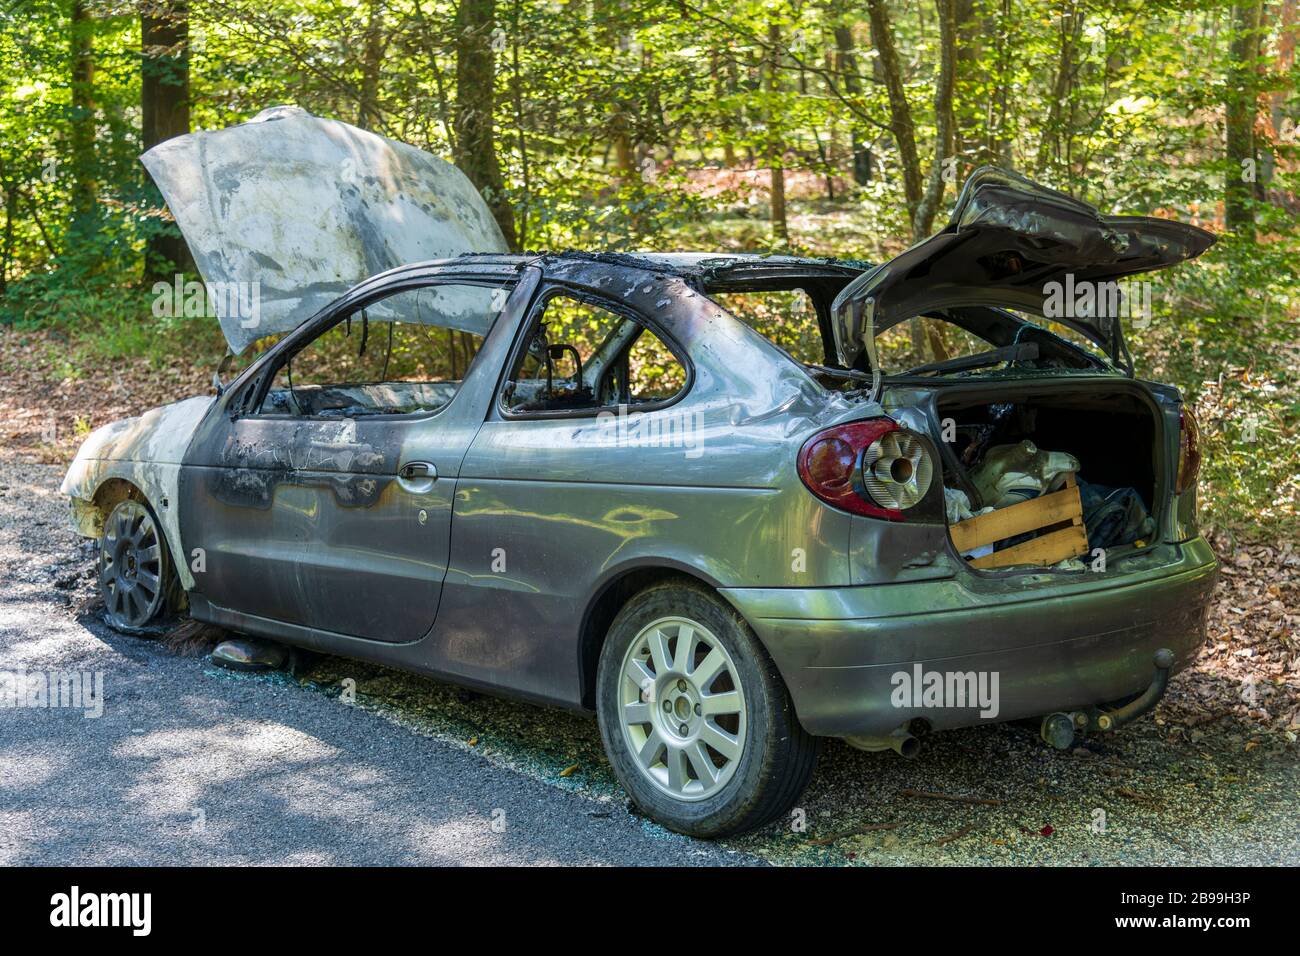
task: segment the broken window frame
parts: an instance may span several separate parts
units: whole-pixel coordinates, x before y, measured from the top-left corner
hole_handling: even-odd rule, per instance
[[[290,421],[341,421],[347,416],[331,415],[287,414],[262,410],[281,370],[290,364],[295,357],[344,321],[381,301],[406,293],[440,286],[468,285],[505,290],[506,297],[495,317],[481,335],[484,343],[509,308],[511,298],[519,287],[519,277],[455,274],[436,277],[427,276],[378,289],[354,302],[336,304],[335,311],[300,326],[268,352],[241,400],[238,417]],[[481,344],[465,371],[455,394],[438,409],[409,412],[375,412],[359,417],[389,421],[418,421],[438,416],[451,406],[463,390],[465,382],[478,366]]]
[[[695,380],[695,370],[687,352],[674,338],[663,325],[623,302],[592,294],[587,290],[564,283],[556,282],[542,286],[519,329],[515,342],[505,364],[496,392],[494,404],[498,414],[505,420],[597,418],[600,414],[614,412],[622,408],[628,416],[662,410],[678,403],[691,393]],[[633,405],[602,405],[580,408],[519,411],[511,408],[506,399],[507,388],[516,378],[526,356],[529,345],[544,317],[549,303],[557,297],[566,297],[637,323],[642,329],[655,335],[681,365],[685,374],[684,385],[668,399]],[[639,335],[628,340],[622,350],[630,350]],[[602,350],[599,346],[594,354],[598,355]]]

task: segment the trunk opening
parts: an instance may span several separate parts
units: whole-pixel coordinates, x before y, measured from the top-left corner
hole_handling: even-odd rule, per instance
[[[1074,570],[1095,560],[1095,548],[1126,554],[1158,542],[1168,467],[1161,412],[1153,397],[1138,384],[1116,382],[1113,386],[1072,388],[1057,383],[1051,390],[1016,385],[975,389],[960,387],[940,391],[934,404],[941,432],[945,494],[963,493],[970,504],[969,512],[949,502],[948,527],[992,507],[993,514],[1029,501],[1015,514],[1032,516],[1037,508],[1052,519],[1039,530],[1023,532],[980,549],[965,548],[967,563],[983,557],[977,569],[1006,558],[988,558],[990,554],[1057,532],[1058,554],[1071,516],[1061,514],[1061,502],[1070,495],[1047,496],[1076,484],[1080,502],[1071,509],[1088,545],[1084,554],[1074,546],[1074,560],[1057,565],[1057,558],[1042,559],[1052,548],[1030,546],[1027,551],[1041,553],[1007,567],[1052,567]]]

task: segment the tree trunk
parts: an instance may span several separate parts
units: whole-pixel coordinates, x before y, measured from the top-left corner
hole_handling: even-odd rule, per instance
[[[890,115],[890,127],[900,155],[905,198],[910,219],[914,217],[923,192],[921,168],[915,140],[915,127],[905,89],[901,67],[885,0],[867,0],[872,37],[878,54],[877,59],[888,96]]]
[[[955,170],[953,149],[954,135],[954,96],[956,61],[956,17],[955,0],[936,0],[940,46],[940,70],[935,89],[936,134],[933,161],[924,194],[917,205],[913,220],[913,239],[917,241],[930,236],[934,219],[943,196],[950,169]]]
[[[720,55],[715,51],[711,54],[710,61],[715,101],[720,102],[733,91],[728,88],[727,75],[723,68]],[[723,166],[731,169],[736,163],[736,156],[734,146],[731,141],[731,130],[724,124],[719,131],[723,138]],[[707,161],[703,144],[701,148],[702,162]]]
[[[726,72],[728,94],[735,95],[739,86],[739,72],[734,51],[728,49]],[[724,161],[728,168],[734,168],[738,165],[738,161],[734,146],[729,139],[724,146]],[[750,149],[747,144],[746,149]]]
[[[613,147],[616,177],[624,182],[630,182],[637,176],[637,146],[632,135],[631,108],[619,91],[615,92],[609,107],[608,136]],[[611,62],[617,61],[625,51],[618,20],[619,8],[610,0],[596,0],[593,9],[597,38],[604,47]],[[612,70],[609,76],[617,76]]]
[[[362,78],[358,109],[357,125],[363,129],[375,131],[379,125],[378,96],[383,49],[383,0],[371,0],[361,61],[362,69]]]
[[[495,0],[461,0],[456,19],[457,36],[456,105],[456,146],[454,156],[457,165],[480,191],[498,223],[509,248],[517,251],[518,245],[513,213],[506,196],[503,177],[494,142],[495,63],[492,39],[495,23]]]
[[[915,126],[904,86],[902,72],[887,8],[883,0],[867,0],[872,37],[877,51],[874,66],[887,91],[890,113],[890,127],[899,152],[907,211],[915,233],[915,218],[922,199],[923,192],[920,162],[915,139]],[[926,357],[926,344],[919,318],[913,318],[908,325],[914,355]]]
[[[1008,132],[1010,123],[1009,100],[1009,79],[1011,71],[1011,43],[1008,35],[1012,28],[1012,0],[1001,0],[1000,8],[996,16],[990,16],[987,22],[995,23],[997,64],[995,84],[990,92],[987,151],[995,163],[1009,169],[1014,167],[1011,140]]]
[[[74,233],[83,235],[93,230],[96,211],[97,186],[95,179],[95,122],[93,41],[94,23],[90,14],[87,0],[73,0],[71,8],[70,39],[71,79],[71,117],[70,143],[73,169],[72,204]]]
[[[514,35],[511,45],[511,55],[512,67],[511,88],[515,117],[523,192],[523,201],[519,216],[518,231],[518,245],[523,249],[528,248],[528,212],[532,199],[532,187],[528,143],[525,128],[523,82],[519,58],[519,0],[515,0],[513,20],[512,24]]]
[[[6,175],[4,164],[0,160],[0,184],[5,194],[5,226],[3,244],[3,251],[0,255],[0,298],[8,292],[8,279],[13,258],[14,234],[14,226],[18,213],[18,198],[17,184]]]
[[[847,24],[839,24],[833,30],[836,44],[836,65],[846,97],[859,97],[862,90],[851,30]],[[873,174],[871,148],[864,142],[857,122],[855,118],[851,123],[851,143],[853,179],[856,185],[865,185],[871,181]]]
[[[433,75],[438,102],[439,114],[447,144],[455,157],[456,149],[454,120],[442,68],[439,61],[438,47],[433,40],[433,30],[427,26],[428,22],[422,9],[420,0],[413,0],[417,29],[426,39],[426,46],[429,68]]]
[[[976,92],[988,80],[983,61],[982,34],[986,25],[976,14],[977,0],[956,0],[954,7],[956,38],[956,58],[954,88],[954,150],[957,155],[974,157],[987,163],[987,157],[979,155],[981,144],[979,107]]]
[[[774,238],[783,245],[789,242],[785,190],[784,147],[776,127],[779,119],[776,109],[772,101],[780,88],[778,73],[779,66],[781,35],[779,23],[769,22],[767,34],[769,49],[766,77],[766,88],[769,98],[767,131],[768,161],[770,169],[770,215]]]
[[[1036,165],[1039,174],[1046,172],[1050,163],[1059,162],[1061,157],[1060,140],[1062,129],[1062,112],[1071,93],[1074,84],[1076,64],[1075,58],[1084,23],[1084,14],[1072,1],[1068,10],[1062,13],[1059,28],[1060,44],[1058,54],[1058,60],[1047,117],[1042,130]]]
[[[1297,0],[1282,0],[1278,17],[1280,23],[1276,43],[1276,55],[1273,68],[1279,76],[1286,76],[1294,65],[1297,34]],[[1284,88],[1274,90],[1269,97],[1270,122],[1275,135],[1284,122],[1288,91]],[[1272,150],[1267,150],[1262,158],[1264,171],[1260,183],[1265,186],[1272,182],[1275,171],[1275,156]]]
[[[1257,85],[1256,61],[1259,55],[1263,5],[1260,1],[1235,5],[1232,12],[1233,28],[1228,67],[1225,103],[1227,172],[1225,182],[1225,226],[1247,241],[1253,242],[1255,238],[1255,224],[1252,204],[1258,172],[1254,126],[1257,109]]]
[[[161,142],[190,132],[189,54],[188,49],[188,2],[183,0],[145,4],[141,10],[141,77],[142,147],[146,151]],[[167,277],[174,271],[193,270],[193,261],[186,243],[174,223],[168,223],[166,231],[148,238],[144,255],[144,278],[147,284]]]

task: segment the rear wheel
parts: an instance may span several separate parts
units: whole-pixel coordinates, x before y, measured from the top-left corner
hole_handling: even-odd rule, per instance
[[[100,547],[98,573],[99,589],[105,605],[105,618],[114,629],[131,634],[141,634],[166,613],[169,593],[172,589],[173,570],[165,540],[151,511],[141,500],[127,499],[118,503],[105,521]]]
[[[815,764],[817,743],[797,722],[789,694],[773,663],[739,614],[703,586],[668,581],[633,596],[614,620],[601,654],[597,678],[597,707],[603,741],[614,771],[636,805],[669,828],[695,836],[718,837],[756,828],[789,811],[805,787]]]

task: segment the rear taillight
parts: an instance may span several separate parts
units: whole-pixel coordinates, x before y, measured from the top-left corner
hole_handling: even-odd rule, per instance
[[[1201,455],[1199,445],[1199,427],[1190,407],[1184,404],[1180,413],[1180,429],[1178,470],[1176,482],[1176,490],[1180,495],[1195,485],[1201,461]]]
[[[929,490],[934,475],[934,463],[928,447],[916,434],[900,428],[892,419],[878,418],[829,428],[814,435],[801,448],[797,463],[800,477],[812,493],[827,503],[852,513],[898,521],[904,520],[906,511],[920,502]]]

